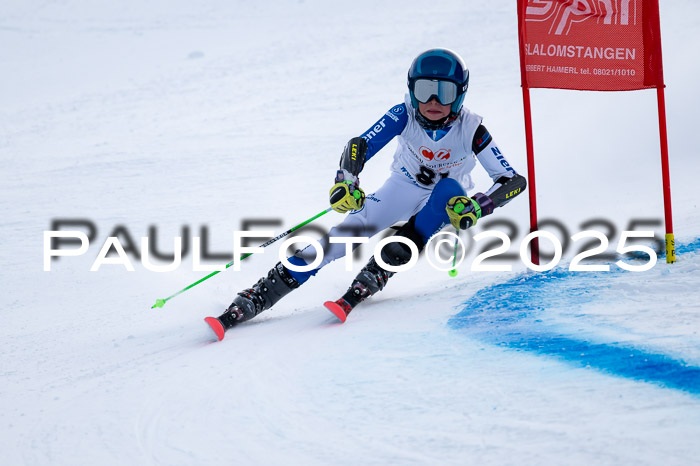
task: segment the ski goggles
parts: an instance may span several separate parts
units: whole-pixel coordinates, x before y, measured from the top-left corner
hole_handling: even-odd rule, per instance
[[[443,105],[449,105],[456,101],[458,94],[458,87],[454,82],[441,80],[418,79],[413,82],[413,94],[417,101],[423,103],[429,102],[433,97],[437,97],[438,101]]]

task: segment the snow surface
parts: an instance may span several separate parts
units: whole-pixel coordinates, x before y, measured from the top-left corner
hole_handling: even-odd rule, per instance
[[[699,214],[696,189],[700,63],[693,54],[700,30],[700,7],[695,0],[660,2],[678,263],[669,267],[662,259],[649,272],[567,272],[566,265],[576,251],[570,245],[559,268],[545,274],[526,273],[520,259],[512,259],[513,272],[469,272],[469,259],[452,280],[422,260],[414,270],[396,275],[386,290],[361,306],[341,326],[320,304],[343,293],[354,275],[338,261],[277,306],[215,343],[201,318],[220,313],[238,290],[251,285],[276,261],[276,249],[248,259],[239,273],[229,269],[153,311],[149,306],[205,275],[192,270],[191,253],[174,273],[154,273],[133,260],[136,271],[109,264],[88,272],[105,239],[120,225],[136,241],[157,226],[158,250],[169,251],[185,225],[192,237],[207,225],[211,251],[231,253],[231,235],[248,218],[278,219],[277,232],[322,211],[342,146],[404,97],[406,68],[417,53],[432,46],[447,46],[466,56],[472,76],[466,104],[480,114],[514,167],[526,172],[514,1],[372,2],[127,1],[115,2],[5,0],[0,18],[0,105],[2,313],[0,371],[0,447],[5,465],[158,464],[170,465],[215,464],[698,464],[700,428]],[[558,219],[572,236],[594,218],[612,223],[611,250],[632,219],[652,219],[658,238],[664,233],[655,92],[608,93],[532,90],[540,219]],[[53,260],[51,272],[43,272],[43,231],[57,218],[90,219],[98,228],[86,255]],[[493,217],[516,222],[511,251],[515,253],[527,227],[527,198],[522,195]],[[390,144],[363,171],[362,184],[369,193],[384,181],[395,144]],[[333,212],[314,223],[329,228],[341,218]],[[477,189],[491,186],[485,172],[476,169]],[[355,270],[369,257],[370,248],[364,248]]]

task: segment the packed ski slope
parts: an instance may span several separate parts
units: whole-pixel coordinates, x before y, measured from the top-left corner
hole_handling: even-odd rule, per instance
[[[660,2],[678,263],[668,267],[662,258],[649,272],[622,272],[612,261],[611,272],[568,272],[567,265],[577,250],[569,245],[559,267],[545,274],[528,273],[516,253],[527,228],[527,198],[522,195],[493,216],[516,226],[499,225],[511,236],[512,272],[469,272],[474,247],[455,279],[421,261],[413,270],[396,275],[384,291],[356,309],[342,326],[320,304],[340,296],[371,252],[372,243],[362,251],[350,273],[337,261],[274,308],[234,330],[217,344],[201,319],[224,310],[237,290],[251,285],[278,260],[275,247],[247,260],[240,272],[225,271],[153,311],[151,305],[207,274],[194,270],[191,251],[176,272],[151,273],[130,253],[135,272],[110,263],[89,271],[108,235],[131,238],[137,250],[141,236],[158,240],[157,250],[172,252],[174,236],[208,236],[210,252],[231,254],[233,232],[253,218],[279,222],[259,229],[283,230],[323,210],[343,145],[404,97],[406,68],[417,53],[438,45],[459,51],[471,67],[471,82],[465,104],[480,115],[515,168],[526,173],[514,1],[265,2],[227,1],[89,2],[6,0],[0,20],[0,102],[2,321],[0,328],[0,448],[7,465],[146,464],[181,465],[365,464],[694,464],[700,456],[699,213],[695,186],[699,63],[691,53],[699,42],[700,8],[693,0]],[[572,235],[590,226],[610,235],[611,252],[632,221],[648,221],[659,238],[664,234],[655,92],[587,93],[537,90],[532,92],[540,219],[556,219]],[[43,233],[57,219],[83,219],[97,228],[86,255],[53,260],[50,273],[43,271]],[[365,167],[361,185],[370,193],[385,180],[395,144],[390,144]],[[313,224],[329,229],[341,216],[332,212]],[[477,189],[488,189],[491,180],[477,167]]]

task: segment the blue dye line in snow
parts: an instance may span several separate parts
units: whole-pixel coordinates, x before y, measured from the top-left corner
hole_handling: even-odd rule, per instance
[[[563,360],[576,367],[589,367],[614,375],[657,384],[662,386],[700,395],[700,367],[692,366],[666,355],[653,353],[615,343],[597,343],[575,335],[561,334],[563,329],[544,323],[542,311],[559,307],[570,310],[595,301],[603,291],[612,289],[611,278],[626,272],[622,271],[576,274],[564,269],[555,269],[548,272],[536,274],[527,273],[505,282],[489,286],[481,290],[467,301],[463,310],[449,321],[448,325],[486,342],[521,351],[529,351]],[[677,255],[700,251],[700,237],[694,241],[677,247]]]
[[[696,252],[700,251],[700,238],[698,238],[693,241],[689,243],[685,244],[681,244],[677,245],[676,250],[676,255],[682,255],[687,253]]]

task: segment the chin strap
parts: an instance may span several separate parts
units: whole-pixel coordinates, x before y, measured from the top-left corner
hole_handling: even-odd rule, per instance
[[[448,116],[442,119],[434,121],[430,120],[426,118],[416,109],[416,119],[419,124],[423,129],[431,131],[439,130],[445,128],[455,121],[459,115],[458,113],[451,112]]]

